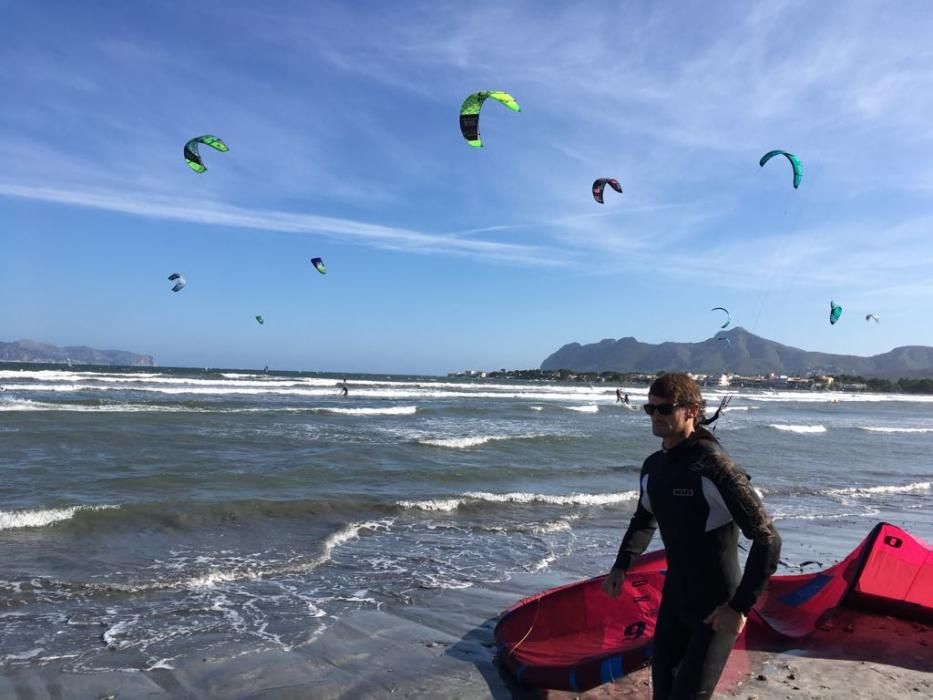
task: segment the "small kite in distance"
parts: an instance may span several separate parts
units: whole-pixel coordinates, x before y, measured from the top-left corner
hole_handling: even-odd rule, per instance
[[[168,278],[169,282],[170,281],[176,282],[175,283],[171,290],[173,292],[178,292],[186,286],[186,279],[179,273],[176,272],[171,274]]]
[[[725,322],[721,325],[720,329],[725,329],[729,325],[731,321],[731,317],[728,310],[723,307],[712,307],[711,311],[719,310],[724,312],[726,316]]]
[[[256,315],[255,318],[258,323],[262,325],[264,324],[264,320],[262,316],[260,315]]]
[[[837,304],[833,301],[831,301],[830,319],[830,323],[834,324],[838,321],[841,316],[842,312],[842,306]]]
[[[312,264],[318,272],[322,274],[326,274],[326,268],[323,261],[321,257],[315,257],[310,260]]]
[[[874,320],[877,324],[878,323],[880,322],[878,316],[872,313],[868,313],[865,317],[866,322],[870,320]]]

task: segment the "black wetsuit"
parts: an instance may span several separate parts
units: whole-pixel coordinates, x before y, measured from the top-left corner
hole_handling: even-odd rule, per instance
[[[727,603],[735,610],[747,614],[778,564],[781,540],[744,471],[733,462],[709,431],[699,427],[689,438],[670,450],[660,450],[647,458],[642,468],[640,500],[624,537],[614,566],[627,569],[634,558],[646,549],[656,528],[660,528],[668,565],[655,634],[652,673],[655,699],[710,698],[736,638],[724,632],[715,632],[703,620],[718,606]],[[738,529],[753,542],[743,574],[738,561]]]

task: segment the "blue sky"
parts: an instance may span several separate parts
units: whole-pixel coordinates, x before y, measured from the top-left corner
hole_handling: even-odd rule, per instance
[[[902,345],[933,345],[933,42],[933,17],[926,2],[597,3],[163,2],[0,2],[0,295],[0,341],[23,339],[152,353],[161,365],[262,367],[347,372],[444,373],[451,370],[535,367],[561,344],[633,336],[644,342],[701,341],[719,330],[713,306],[728,307],[734,323],[772,340],[814,351],[870,355]],[[518,114],[490,101],[480,116],[485,149],[470,149],[459,133],[457,114],[465,95],[483,89],[507,90],[523,108]],[[186,139],[215,133],[231,146],[225,155],[203,148],[207,174],[191,173],[181,155]],[[759,156],[775,147],[797,153],[806,171],[798,192],[783,158],[758,168]],[[625,194],[608,191],[602,207],[589,194],[593,179],[617,177]],[[187,276],[188,288],[173,295],[166,277],[175,270]],[[830,298],[846,309],[837,326],[827,323]],[[307,261],[323,256],[329,272],[321,277]]]

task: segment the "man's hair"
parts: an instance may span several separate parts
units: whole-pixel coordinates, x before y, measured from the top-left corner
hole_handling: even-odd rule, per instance
[[[702,425],[705,419],[705,403],[699,386],[695,379],[684,373],[666,373],[655,379],[649,388],[649,393],[662,398],[667,399],[676,404],[691,404],[699,406],[699,412],[694,422],[697,426]]]

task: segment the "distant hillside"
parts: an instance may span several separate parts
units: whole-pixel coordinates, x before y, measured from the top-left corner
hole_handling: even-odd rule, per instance
[[[0,342],[0,362],[16,362],[66,364],[70,361],[74,365],[146,366],[157,366],[151,355],[142,355],[120,350],[100,350],[83,346],[73,346],[61,347],[30,340],[21,340],[9,343]]]
[[[634,338],[608,339],[585,345],[573,343],[564,346],[543,361],[541,369],[568,369],[580,372],[586,371],[653,372],[660,370],[675,370],[702,373],[732,373],[750,375],[773,373],[802,376],[812,374],[843,374],[894,379],[899,378],[933,377],[933,346],[907,346],[896,348],[886,353],[868,357],[811,352],[805,351],[762,338],[737,327],[704,341],[696,343],[665,342],[660,344],[641,343]],[[731,345],[716,338],[728,337]]]

